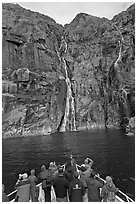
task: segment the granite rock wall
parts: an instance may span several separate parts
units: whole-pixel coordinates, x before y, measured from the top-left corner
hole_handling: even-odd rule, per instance
[[[135,6],[134,4],[125,11],[117,15],[111,20],[96,17],[83,13],[78,14],[71,23],[64,26],[58,24],[51,18],[40,13],[27,10],[16,4],[2,4],[2,74],[3,86],[2,84],[3,94],[2,98],[3,114],[2,123],[3,133],[3,137],[8,137],[39,134],[46,134],[57,131],[65,111],[66,97],[66,92],[67,88],[65,80],[65,74],[58,55],[62,53],[60,47],[62,35],[67,43],[67,50],[64,56],[75,102],[76,122],[77,129],[84,127],[90,128],[97,127],[108,127],[110,126],[125,127],[130,119],[135,116],[135,109],[134,105],[135,99],[135,21]]]

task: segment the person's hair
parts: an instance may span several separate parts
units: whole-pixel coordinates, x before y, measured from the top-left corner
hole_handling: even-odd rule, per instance
[[[31,171],[31,175],[35,175],[35,169],[32,169]]]
[[[93,170],[92,172],[91,170],[90,177],[90,178],[94,178],[97,173]]]
[[[61,173],[63,173],[63,168],[59,168],[58,172]]]
[[[71,161],[69,159],[65,166],[65,169],[69,168],[71,165]]]
[[[106,181],[107,183],[112,182],[113,182],[112,177],[110,176],[106,176]]]
[[[42,171],[46,170],[46,169],[45,165],[42,165],[41,168]]]

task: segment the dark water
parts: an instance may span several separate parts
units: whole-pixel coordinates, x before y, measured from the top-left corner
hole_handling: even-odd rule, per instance
[[[94,159],[94,164],[93,168],[99,172],[102,178],[105,178],[106,175],[111,175],[113,178],[115,183],[119,189],[126,193],[131,197],[134,198],[135,194],[135,137],[132,136],[128,137],[120,130],[114,130],[104,130],[84,131],[76,132],[56,133],[52,135],[31,137],[22,138],[18,138],[4,139],[2,142],[2,182],[5,184],[7,193],[11,192],[14,188],[15,183],[18,177],[18,174],[26,172],[29,173],[32,168],[36,168],[36,173],[39,173],[42,164],[48,165],[50,161],[56,161],[57,164],[61,164],[65,163],[69,156],[72,154],[74,155],[78,164],[82,164],[83,160],[87,157]]]

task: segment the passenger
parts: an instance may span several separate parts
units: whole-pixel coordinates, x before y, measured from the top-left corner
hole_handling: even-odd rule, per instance
[[[118,188],[116,188],[115,184],[113,182],[112,178],[109,176],[106,177],[106,182],[102,189],[101,194],[101,195],[103,202],[115,202],[116,196],[116,192],[118,192]]]
[[[87,188],[87,183],[86,182],[87,178],[91,177],[90,176],[91,170],[90,168],[86,168],[85,164],[82,164],[80,170],[80,178],[83,183],[84,187]]]
[[[73,178],[74,170],[73,165],[72,167],[71,162],[68,162],[65,167],[64,175],[68,182],[70,183],[71,182]]]
[[[38,201],[36,198],[36,185],[38,181],[38,179],[35,175],[35,170],[31,170],[31,174],[28,179],[29,179],[30,183],[30,189],[31,201],[34,202]]]
[[[2,186],[2,202],[9,202],[9,198],[8,197],[4,191],[5,191],[5,187],[3,183]]]
[[[44,190],[45,196],[45,202],[51,202],[51,184],[52,186],[51,182],[52,182],[50,178],[49,180],[50,176],[50,174],[48,170],[46,169],[45,165],[42,165],[41,170],[39,177],[42,181],[42,189]]]
[[[69,196],[70,203],[71,202],[81,202],[84,200],[82,199],[85,193],[85,190],[82,182],[79,178],[78,179],[79,175],[77,171],[75,172],[74,173],[73,180],[71,182],[69,186],[69,192],[68,190]]]
[[[57,177],[55,179],[53,185],[55,191],[56,197],[56,201],[59,202],[68,202],[67,193],[69,185],[68,181],[67,180],[64,176],[63,168],[60,168],[58,172],[59,173]]]
[[[83,185],[85,189],[85,194],[83,200],[85,202],[87,202],[88,199],[87,194],[88,193],[87,190],[87,183],[86,182],[87,180],[90,176],[91,168],[86,168],[85,164],[82,164],[80,170],[80,179],[83,183]]]
[[[57,168],[54,173],[54,180],[57,176],[58,178],[58,172],[61,167],[61,165],[58,165]]]
[[[74,168],[74,172],[77,171],[76,161],[75,160],[72,154],[70,157],[72,167]]]
[[[56,173],[55,173],[57,170],[57,164],[56,166],[55,162],[50,162],[49,169],[51,173],[53,178],[55,178]]]
[[[78,169],[76,169],[76,164],[74,158],[72,156],[72,154],[68,161],[65,165],[65,172],[64,173],[65,177],[68,181],[70,183],[73,179],[74,172]]]
[[[19,178],[16,183],[15,186],[16,189],[18,189],[16,197],[16,200],[18,200],[18,202],[29,202],[30,198],[30,180],[29,182],[27,173],[22,174],[24,175],[19,174]]]
[[[90,176],[91,177],[87,179],[88,193],[88,202],[101,202],[100,189],[101,188],[103,187],[103,182],[99,179],[100,177],[101,176],[97,175],[95,171],[92,171]]]

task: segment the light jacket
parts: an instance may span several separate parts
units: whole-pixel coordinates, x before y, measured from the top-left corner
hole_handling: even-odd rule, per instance
[[[19,182],[15,187],[18,189],[17,193],[18,198],[19,196],[18,202],[29,202],[30,198],[30,181],[27,179],[26,179],[19,181]]]

